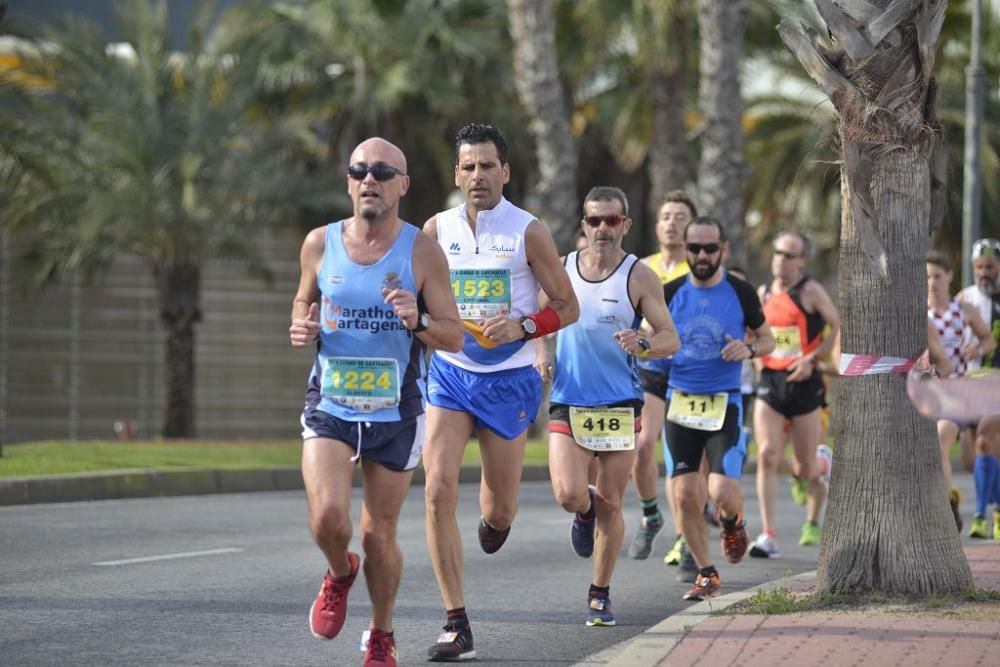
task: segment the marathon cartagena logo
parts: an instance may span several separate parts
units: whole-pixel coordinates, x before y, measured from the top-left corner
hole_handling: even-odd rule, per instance
[[[322,322],[325,331],[356,331],[374,334],[397,331],[406,331],[407,329],[391,307],[380,306],[374,305],[362,308],[350,308],[338,303],[333,303],[327,296],[323,296]]]

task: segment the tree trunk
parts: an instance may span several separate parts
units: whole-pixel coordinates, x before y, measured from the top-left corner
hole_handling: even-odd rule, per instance
[[[659,209],[667,192],[676,189],[689,189],[693,182],[693,174],[688,155],[685,133],[685,105],[687,78],[686,71],[687,65],[686,58],[682,56],[680,62],[671,67],[651,67],[648,74],[653,111],[653,134],[649,152],[649,172],[651,188],[648,202],[650,214],[649,240],[656,243],[655,226]]]
[[[195,438],[195,325],[201,319],[200,302],[200,266],[195,263],[178,262],[154,267],[160,310],[160,320],[164,330],[165,342],[164,377],[166,388],[166,402],[163,434],[164,438]]]
[[[926,280],[924,259],[940,209],[941,129],[933,115],[934,87],[930,72],[944,5],[897,0],[853,4],[845,11],[828,0],[817,0],[817,5],[841,51],[832,51],[818,44],[818,35],[781,22],[782,39],[832,99],[840,120],[842,217],[839,288],[843,352],[914,358],[926,347]],[[933,422],[920,417],[908,400],[902,373],[843,378],[834,420],[835,450],[833,476],[818,569],[818,589],[825,591],[854,592],[871,589],[895,593],[949,592],[972,586],[971,574],[948,506]]]
[[[698,178],[700,213],[717,218],[723,225],[731,243],[733,261],[745,265],[741,244],[744,210],[744,191],[748,168],[743,155],[743,134],[742,123],[743,103],[740,81],[741,54],[746,24],[745,0],[697,0],[700,48],[699,104],[704,117]]]
[[[555,21],[551,0],[508,0],[508,14],[514,46],[513,63],[518,94],[530,118],[530,130],[535,139],[539,175],[533,195],[525,205],[548,224],[560,253],[572,250],[579,226],[580,208],[576,188],[577,160],[575,144],[570,128],[568,110],[559,76],[555,45]]]

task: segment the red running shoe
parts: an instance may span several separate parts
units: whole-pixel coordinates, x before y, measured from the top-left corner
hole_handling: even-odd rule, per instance
[[[328,570],[324,577],[320,590],[312,605],[310,613],[310,630],[316,638],[329,640],[335,638],[343,626],[346,616],[348,594],[360,568],[360,557],[352,552],[347,552],[352,572],[346,576],[334,578]]]
[[[363,667],[373,667],[384,666],[397,667],[397,653],[393,635],[392,633],[387,633],[377,629],[371,629],[364,658]]]

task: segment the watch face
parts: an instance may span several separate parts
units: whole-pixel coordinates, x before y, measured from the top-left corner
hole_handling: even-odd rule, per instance
[[[536,332],[536,324],[533,319],[527,318],[522,318],[521,325],[525,332],[532,335]]]

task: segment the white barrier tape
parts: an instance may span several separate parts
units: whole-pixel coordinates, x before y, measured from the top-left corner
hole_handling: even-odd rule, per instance
[[[841,376],[857,376],[892,373],[906,373],[911,369],[918,358],[909,359],[900,357],[851,354],[842,353],[840,357],[839,370]]]

